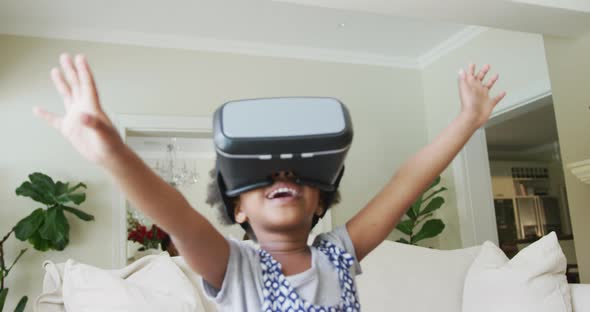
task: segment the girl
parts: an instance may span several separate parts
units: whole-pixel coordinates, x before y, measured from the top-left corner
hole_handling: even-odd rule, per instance
[[[193,209],[181,194],[156,175],[122,140],[101,106],[92,73],[84,56],[78,54],[74,60],[67,53],[60,56],[61,70],[55,67],[51,72],[52,81],[64,100],[65,116],[57,116],[35,106],[34,113],[59,131],[83,157],[105,169],[135,207],[139,208],[171,235],[180,253],[193,270],[201,276],[206,294],[224,311],[360,311],[353,275],[361,273],[359,262],[385,239],[418,196],[448,165],[476,130],[485,124],[494,108],[505,95],[505,91],[495,97],[489,97],[490,90],[498,79],[498,75],[485,82],[490,66],[485,64],[476,74],[474,63],[465,70],[461,69],[458,80],[462,111],[437,138],[407,161],[375,197],[349,221],[331,232],[319,235],[311,247],[307,243],[314,215],[322,216],[327,208],[322,205],[322,194],[317,188],[292,183],[292,172],[278,172],[274,177],[276,182],[271,186],[252,190],[242,194],[235,201],[234,217],[237,223],[247,223],[260,247],[259,251],[245,243],[225,238],[201,215]],[[273,197],[279,189],[290,195],[286,197]]]

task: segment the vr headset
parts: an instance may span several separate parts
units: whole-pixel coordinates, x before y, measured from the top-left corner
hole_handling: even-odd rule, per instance
[[[271,186],[274,182],[271,174],[283,171],[292,171],[295,176],[295,183],[316,187],[327,194],[323,204],[329,206],[338,187],[344,171],[344,161],[352,141],[353,133],[349,112],[341,102],[333,98],[311,97],[284,97],[241,100],[228,102],[216,110],[213,121],[214,141],[216,152],[216,163],[217,179],[228,217],[235,223],[233,199],[242,193],[258,188]]]

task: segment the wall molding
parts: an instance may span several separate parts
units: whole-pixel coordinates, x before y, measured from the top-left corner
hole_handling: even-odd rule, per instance
[[[558,141],[553,141],[555,142],[548,143],[541,145],[525,149],[515,150],[489,150],[488,152],[491,158],[498,157],[525,157],[535,155],[542,153],[551,151],[552,152],[558,151],[559,148]]]
[[[441,57],[462,46],[486,31],[488,28],[476,26],[469,26],[444,41],[428,52],[416,58],[408,57],[390,56],[372,53],[353,52],[334,49],[315,48],[299,46],[270,44],[257,42],[234,40],[226,40],[203,37],[144,33],[143,32],[111,31],[103,31],[95,29],[83,28],[37,27],[30,25],[0,25],[0,34],[30,37],[38,37],[51,39],[72,40],[147,47],[175,49],[210,52],[216,52],[257,56],[297,59],[350,64],[370,65],[396,68],[423,69],[427,66]]]
[[[583,183],[588,184],[590,184],[590,159],[588,159],[581,161],[567,164],[567,168]]]
[[[489,28],[477,26],[467,26],[464,30],[460,31],[418,58],[419,67],[423,69],[442,57],[459,48],[463,46],[471,41],[488,30]]]
[[[483,244],[486,240],[498,244],[498,238],[495,219],[495,214],[491,178],[489,167],[485,133],[483,129],[478,129],[453,161],[451,165],[452,172],[455,183],[455,191],[459,220],[459,224],[462,246],[464,248]]]

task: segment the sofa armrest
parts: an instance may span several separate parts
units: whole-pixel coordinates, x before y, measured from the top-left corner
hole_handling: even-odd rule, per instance
[[[574,312],[579,312],[590,311],[590,284],[570,284],[570,288],[572,300],[572,307]]]
[[[64,298],[63,293],[63,282],[65,273],[65,263],[56,264],[50,261],[45,261],[42,267],[46,270],[44,278],[42,292],[36,299],[33,304],[33,311],[38,312],[65,312]],[[175,257],[170,259],[182,272],[194,288],[194,294],[196,302],[195,311],[216,311],[214,304],[208,301],[203,299],[200,283],[200,277],[189,268],[181,257]],[[123,268],[112,270],[103,270],[99,268],[99,270],[110,272],[112,276],[123,280],[136,273],[140,270],[144,270],[149,264],[163,255],[158,255],[146,256]],[[169,257],[166,253],[165,257]]]
[[[64,264],[56,264],[50,261],[44,261],[43,266],[45,273],[43,283],[43,289],[41,294],[37,297],[33,303],[33,311],[38,312],[63,312],[65,311],[62,292],[63,280],[62,281]]]

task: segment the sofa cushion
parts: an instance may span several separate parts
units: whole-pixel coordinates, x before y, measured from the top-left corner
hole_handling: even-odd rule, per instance
[[[512,311],[561,312],[572,312],[569,288],[565,274],[566,266],[566,259],[557,240],[556,234],[552,232],[519,252],[516,256],[509,260],[499,248],[490,242],[484,243],[480,253],[475,260],[469,270],[465,282],[463,306],[463,312],[489,312],[496,311],[508,312]]]
[[[570,284],[570,291],[572,299],[572,311],[577,312],[590,311],[590,284]]]
[[[167,256],[153,256],[143,258],[129,267],[125,270],[115,271],[102,269],[68,260],[65,264],[63,274],[63,299],[66,311],[139,311],[177,311],[194,312],[203,310],[198,299],[194,295],[194,290],[189,280],[173,261]],[[123,276],[120,271],[129,271]],[[128,270],[133,268],[137,270]]]
[[[454,312],[461,311],[462,296],[465,274],[479,251],[479,247],[445,251],[407,245],[385,240],[361,262],[363,273],[357,277],[357,285],[362,311],[402,311],[425,312],[437,311],[446,312]]]

